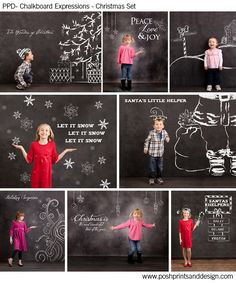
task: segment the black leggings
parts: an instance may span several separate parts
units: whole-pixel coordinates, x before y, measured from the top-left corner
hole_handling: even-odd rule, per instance
[[[19,260],[22,260],[22,256],[23,252],[18,250],[14,250],[12,253],[12,259],[13,257],[13,260],[17,253],[18,253]]]

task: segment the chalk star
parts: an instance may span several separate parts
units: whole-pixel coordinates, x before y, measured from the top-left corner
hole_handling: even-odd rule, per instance
[[[107,125],[110,123],[105,121],[107,120],[105,118],[102,122],[102,120],[99,120],[100,123],[97,125],[101,127],[101,131],[103,128],[107,129]]]
[[[16,145],[18,145],[20,142],[20,138],[19,137],[15,137],[12,139],[12,143]]]
[[[101,180],[101,182],[100,186],[104,189],[106,189],[110,187],[108,186],[112,183],[108,182],[108,179],[104,180],[106,181]]]
[[[20,119],[21,117],[21,113],[19,111],[15,111],[13,115],[14,118],[16,119]]]
[[[34,106],[33,105],[33,101],[35,101],[34,97],[33,99],[31,94],[28,98],[28,96],[25,96],[26,99],[23,101],[25,102],[27,107],[30,105]]]
[[[65,159],[65,163],[63,165],[67,166],[66,167],[66,169],[73,168],[73,166],[72,166],[75,162],[72,161],[71,158],[69,160]]]
[[[47,109],[52,108],[53,103],[49,100],[47,101],[45,101],[45,105],[44,105]]]
[[[95,103],[94,107],[98,109],[101,108],[102,108],[103,103],[100,102],[102,101],[99,101],[95,102]]]
[[[8,152],[8,158],[11,160],[15,160],[16,158],[16,156],[14,152],[10,152],[9,154]]]
[[[104,31],[108,33],[110,30],[111,29],[107,26],[103,29],[106,30]]]
[[[98,163],[101,165],[106,163],[106,158],[105,160],[104,156],[98,158]]]
[[[113,30],[113,34],[116,35],[118,34],[118,30],[114,29],[116,30]]]

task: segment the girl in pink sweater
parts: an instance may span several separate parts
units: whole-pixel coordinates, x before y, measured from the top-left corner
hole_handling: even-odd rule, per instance
[[[116,226],[112,226],[110,230],[119,230],[127,228],[129,228],[128,235],[129,246],[128,261],[130,263],[134,263],[133,258],[134,253],[137,252],[137,261],[138,263],[142,263],[142,252],[140,243],[142,236],[142,231],[143,227],[147,228],[151,228],[155,227],[155,224],[148,224],[144,223],[143,218],[143,212],[139,208],[135,208],[130,214],[130,219],[126,222]]]
[[[218,42],[216,38],[215,37],[211,37],[208,39],[208,43],[209,49],[205,51],[204,66],[205,69],[207,73],[207,91],[212,91],[212,86],[214,85],[217,91],[221,91],[220,80],[220,71],[222,71],[223,67],[223,61],[222,50],[218,48]]]
[[[131,90],[132,86],[132,69],[133,61],[134,57],[144,52],[142,51],[135,52],[135,49],[131,46],[134,42],[134,37],[129,34],[127,34],[123,36],[122,40],[122,44],[119,48],[118,50],[117,63],[121,65],[121,89],[124,90]],[[126,79],[127,81],[127,88],[126,85]]]
[[[27,251],[26,241],[25,234],[32,230],[33,229],[38,228],[35,226],[27,227],[25,222],[24,221],[24,213],[22,212],[18,212],[17,211],[15,220],[12,221],[12,224],[10,230],[10,242],[11,246],[14,242],[14,249],[12,253],[12,256],[8,259],[8,263],[11,268],[13,264],[13,260],[16,254],[18,253],[19,260],[18,264],[21,268],[23,266],[22,259],[22,253],[26,251]]]

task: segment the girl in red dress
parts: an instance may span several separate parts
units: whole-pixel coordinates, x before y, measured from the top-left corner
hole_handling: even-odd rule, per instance
[[[13,144],[13,146],[21,151],[27,163],[33,164],[31,175],[31,188],[52,188],[52,164],[59,162],[63,158],[66,153],[71,152],[77,149],[66,149],[58,155],[56,151],[56,146],[54,142],[54,136],[53,132],[51,128],[48,124],[40,124],[37,129],[35,141],[32,142],[28,154],[25,150],[23,146]]]
[[[194,224],[193,220],[191,218],[191,210],[188,208],[183,208],[182,211],[182,215],[183,219],[179,220],[179,241],[182,248],[182,251],[184,259],[184,267],[192,267],[191,258],[192,238],[192,233],[200,223],[200,220],[196,220],[198,221]]]

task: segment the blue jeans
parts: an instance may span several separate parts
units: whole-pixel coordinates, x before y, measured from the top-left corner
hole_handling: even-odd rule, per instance
[[[157,178],[162,177],[163,169],[163,157],[157,157],[149,156],[149,178]]]
[[[132,240],[128,238],[129,244],[129,254],[127,255],[132,255],[136,252],[140,252],[141,254],[141,245],[139,240]]]
[[[218,69],[208,69],[207,72],[207,85],[211,85],[215,86],[216,85],[220,85],[220,75],[221,71]]]
[[[132,80],[132,64],[121,64],[121,80]]]
[[[30,71],[30,73],[25,73],[23,76],[24,81],[27,83],[32,83],[33,79],[33,75]]]

